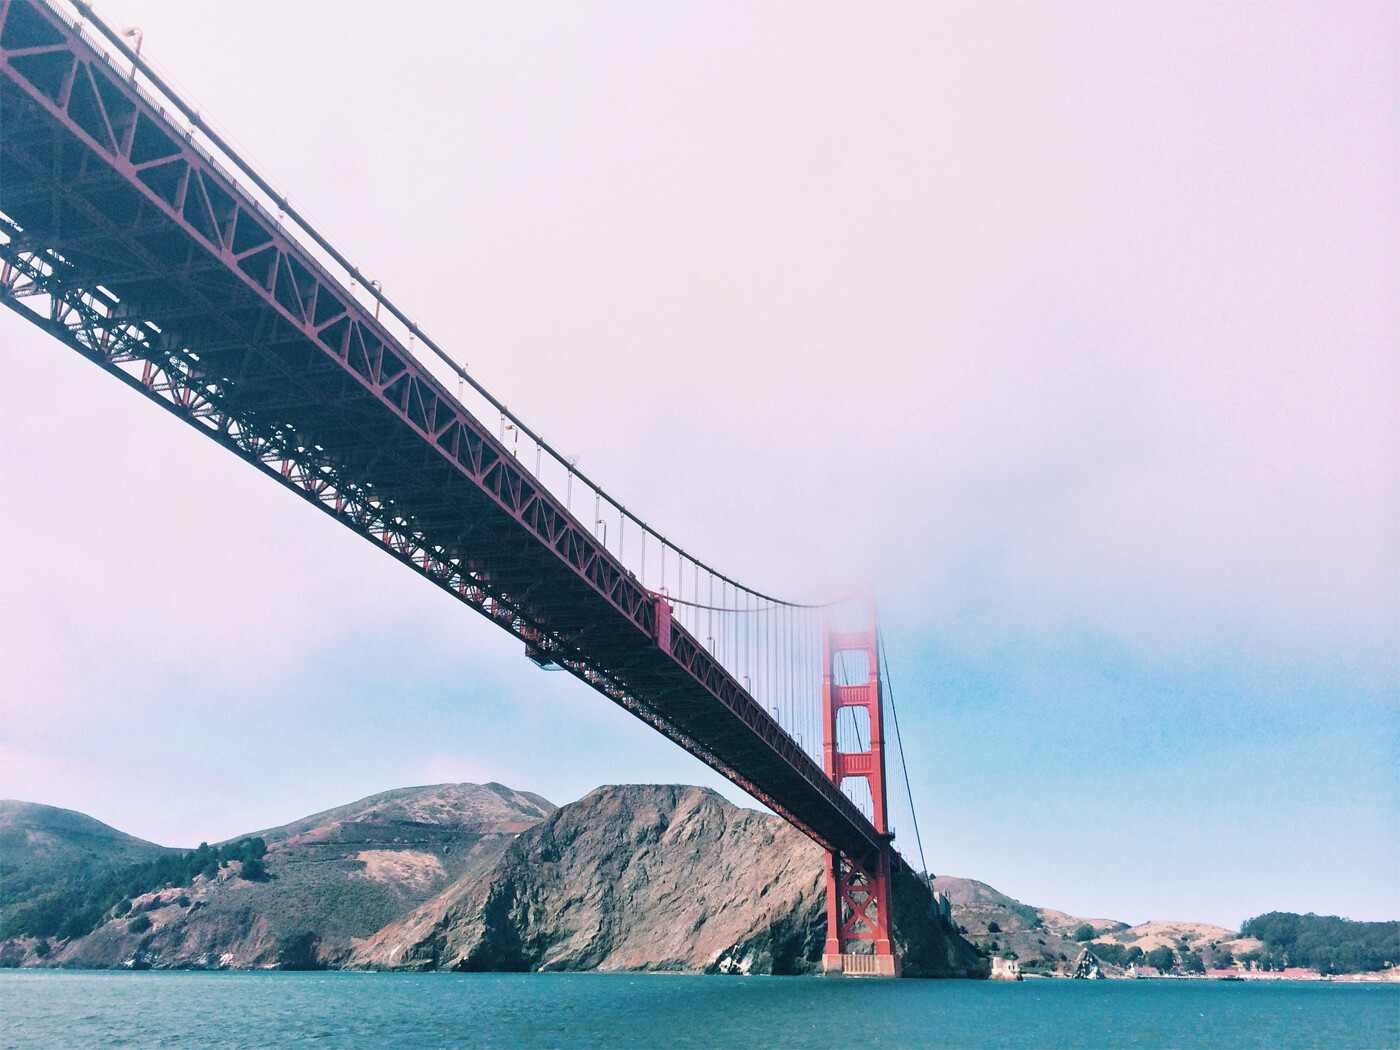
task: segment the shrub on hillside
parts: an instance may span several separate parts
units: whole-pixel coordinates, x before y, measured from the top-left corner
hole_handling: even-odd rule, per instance
[[[1124,965],[1122,961],[1127,950],[1123,945],[1115,943],[1104,943],[1102,944],[1092,944],[1087,946],[1092,953],[1103,962],[1115,965]]]
[[[1216,947],[1211,949],[1209,957],[1209,964],[1212,969],[1229,969],[1233,967],[1235,961],[1232,953],[1227,949]]]
[[[1043,924],[1038,912],[1034,907],[1013,900],[1006,903],[1006,908],[1016,915],[1032,929],[1042,928]]]
[[[1145,964],[1165,973],[1172,969],[1176,961],[1175,954],[1171,947],[1163,945],[1147,953],[1145,957]]]
[[[265,879],[267,875],[265,865],[262,859],[254,858],[242,862],[240,873],[240,877],[249,881],[260,881]]]
[[[1078,926],[1073,933],[1073,939],[1080,942],[1090,941],[1096,936],[1096,932],[1093,926],[1086,923]]]

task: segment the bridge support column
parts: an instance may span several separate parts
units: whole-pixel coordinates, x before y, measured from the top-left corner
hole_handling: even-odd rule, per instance
[[[821,969],[829,975],[899,976],[899,959],[893,949],[890,920],[892,841],[888,828],[885,782],[884,744],[876,614],[873,598],[863,600],[863,627],[852,629],[838,617],[856,604],[838,606],[836,623],[830,609],[824,615],[822,703],[825,773],[839,785],[852,780],[848,794],[862,806],[885,841],[880,849],[860,858],[834,852],[827,857],[827,936]]]

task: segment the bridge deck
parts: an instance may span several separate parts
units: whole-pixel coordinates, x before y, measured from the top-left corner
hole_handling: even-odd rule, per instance
[[[329,513],[630,710],[827,846],[862,855],[881,843],[875,828],[729,673],[679,624],[667,630],[657,600],[383,327],[365,307],[181,129],[54,8],[25,0],[0,0],[0,296],[12,308]]]

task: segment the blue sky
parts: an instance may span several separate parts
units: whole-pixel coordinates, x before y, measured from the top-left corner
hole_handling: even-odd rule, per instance
[[[339,244],[500,396],[628,504],[703,557],[755,586],[805,597],[854,581],[876,581],[925,849],[933,871],[979,877],[1026,901],[1086,915],[1235,922],[1274,907],[1390,919],[1400,914],[1400,296],[1399,16],[1393,6],[457,6],[442,8],[248,4],[231,7],[111,0],[108,21],[142,26],[149,56]],[[0,795],[69,806],[166,844],[218,839],[407,783],[494,779],[565,802],[604,782],[687,781],[739,792],[581,684],[525,662],[515,642],[7,312],[0,320],[0,480],[8,507],[0,551]]]

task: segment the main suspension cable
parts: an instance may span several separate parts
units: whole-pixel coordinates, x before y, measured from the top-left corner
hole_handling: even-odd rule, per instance
[[[662,545],[662,587],[666,586],[664,556],[667,546],[713,576],[753,595],[756,601],[782,605],[792,604],[747,586],[689,554],[627,508],[577,467],[576,461],[552,446],[440,345],[383,291],[381,283],[368,277],[316,227],[203,117],[199,109],[184,100],[148,61],[96,12],[92,0],[69,0],[81,20],[98,32],[117,53],[132,65],[132,84],[138,70],[152,87],[182,115],[190,127],[190,142],[195,131],[221,155],[218,160],[200,146],[195,148],[237,188],[237,182],[221,162],[231,163],[278,211],[276,218],[249,192],[249,199],[287,238],[325,269],[330,280],[339,283],[321,258],[317,257],[281,219],[289,219],[352,283],[376,301],[375,319],[378,323],[380,305],[405,328],[409,336],[408,357],[417,360],[412,351],[414,341],[421,341],[457,378],[460,392],[464,383],[514,427],[516,446],[522,433],[536,444],[537,463],[542,451],[566,470],[564,503],[570,503],[574,478],[595,491],[595,506],[604,498],[619,514],[616,558],[621,561],[624,520],[631,519],[643,532],[642,568],[647,533]],[[382,323],[382,335],[404,346]],[[88,37],[89,43],[112,62],[112,57]],[[480,418],[458,400],[459,405],[480,423]],[[71,24],[71,18],[65,11],[59,15]],[[593,529],[595,537],[601,520],[595,520]],[[168,117],[159,103],[152,102]]]
[[[924,874],[928,873],[927,861],[923,850],[915,806],[907,768],[907,763],[900,730],[889,670],[886,649],[883,639],[883,631],[877,626],[877,648],[882,668],[883,682],[890,701],[890,708],[900,755],[901,765],[910,807],[910,813],[914,828],[916,843],[919,852],[921,869]]]

